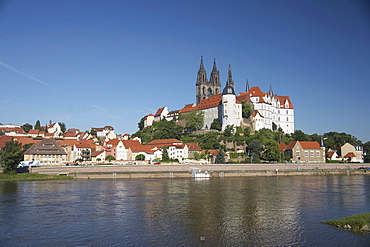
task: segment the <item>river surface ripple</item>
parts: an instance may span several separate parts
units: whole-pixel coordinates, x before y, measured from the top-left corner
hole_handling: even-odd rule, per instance
[[[47,181],[21,182],[0,182],[0,246],[350,246],[370,246],[370,235],[356,234],[320,223],[322,221],[370,211],[370,178],[365,175],[351,175],[349,176],[301,176],[214,178],[205,180],[183,179],[99,180]]]

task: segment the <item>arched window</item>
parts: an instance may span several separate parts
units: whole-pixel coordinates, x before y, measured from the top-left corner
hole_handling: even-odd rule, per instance
[[[209,88],[207,94],[208,92],[208,97],[212,96],[213,94],[212,95],[212,90],[213,89]]]

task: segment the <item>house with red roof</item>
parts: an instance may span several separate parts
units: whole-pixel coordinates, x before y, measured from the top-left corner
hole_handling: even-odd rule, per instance
[[[290,155],[292,156],[291,161],[295,163],[324,163],[326,162],[325,151],[325,147],[321,147],[319,143],[318,142],[310,141],[293,141],[289,143],[289,144],[285,149],[286,152]]]
[[[346,143],[342,146],[341,147],[341,153],[344,160],[344,161],[349,162],[363,163],[364,161],[364,157],[363,146],[355,144],[347,143]]]
[[[4,135],[11,136],[26,136],[26,132],[19,126],[14,125],[10,124],[8,125],[0,125],[0,131],[3,132]]]
[[[47,133],[52,133],[54,137],[59,137],[62,133],[61,127],[59,123],[57,121],[56,123],[52,123],[47,126]]]
[[[106,137],[108,133],[109,134],[114,134],[115,136],[114,132],[114,128],[111,126],[104,126],[106,127],[98,128],[92,128],[89,130],[95,130],[97,133],[97,137]]]
[[[151,148],[152,149],[162,149],[162,151],[164,147],[167,147],[167,151],[170,159],[178,159],[180,160],[189,158],[189,150],[187,145],[176,139],[163,139],[159,140],[154,140],[145,145],[146,146]]]

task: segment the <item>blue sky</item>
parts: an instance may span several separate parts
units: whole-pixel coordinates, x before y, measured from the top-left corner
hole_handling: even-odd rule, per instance
[[[250,86],[258,86],[266,93],[271,85],[275,94],[290,96],[295,108],[295,128],[309,134],[321,134],[331,131],[346,132],[365,142],[370,140],[369,87],[370,71],[370,5],[368,1],[323,1],[319,0],[303,1],[226,1],[176,0],[162,1],[26,0],[2,0],[0,4],[0,82],[1,88],[0,107],[0,123],[21,125],[27,123],[34,125],[37,119],[43,124],[50,122],[64,122],[68,128],[78,128],[83,131],[94,127],[113,126],[118,134],[137,132],[137,124],[142,117],[166,105],[171,110],[179,110],[186,104],[195,102],[195,83],[201,55],[209,77],[215,57],[223,86],[226,82],[228,65],[231,64],[236,91],[245,93],[245,83],[248,78]]]

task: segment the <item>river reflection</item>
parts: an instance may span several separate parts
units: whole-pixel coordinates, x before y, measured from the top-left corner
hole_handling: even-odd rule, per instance
[[[354,176],[298,176],[276,177],[220,178],[212,178],[207,180],[181,179],[104,180],[46,181],[32,182],[8,182],[0,183],[0,246],[170,246],[353,246],[368,246],[370,242],[370,235],[359,235],[318,223],[321,221],[370,211],[369,180],[368,176],[356,175]]]

